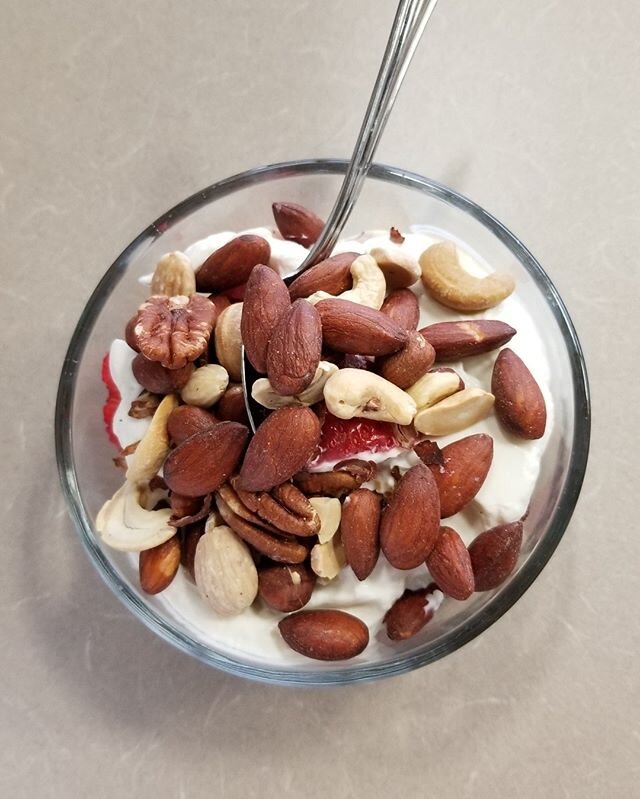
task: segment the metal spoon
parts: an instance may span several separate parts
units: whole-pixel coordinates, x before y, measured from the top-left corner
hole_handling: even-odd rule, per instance
[[[341,234],[361,191],[381,136],[410,63],[425,27],[438,0],[400,0],[377,77],[344,180],[335,203],[322,232],[297,272],[286,278],[285,282],[289,284],[307,269],[330,255]],[[249,361],[242,347],[242,380],[248,417],[253,433],[267,411],[252,398],[251,391],[254,382],[260,377]]]

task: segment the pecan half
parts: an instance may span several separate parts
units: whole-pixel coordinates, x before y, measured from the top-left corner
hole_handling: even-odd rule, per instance
[[[295,483],[305,494],[313,496],[341,497],[360,487],[362,481],[347,472],[334,472],[336,471],[311,473],[302,471],[297,473],[293,479]]]
[[[132,401],[128,414],[131,418],[140,419],[152,417],[161,401],[162,397],[145,390],[137,398]]]
[[[183,296],[169,297],[161,295],[152,296],[139,308],[135,330],[135,337],[142,354],[150,360],[160,362],[165,368],[178,369],[195,360],[206,350],[211,332],[216,319],[216,309],[209,299],[200,295],[195,294],[190,297]]]
[[[248,521],[276,532],[303,537],[315,536],[320,531],[321,521],[319,515],[302,492],[290,483],[285,483],[269,492],[249,492],[233,488],[227,484],[224,488],[223,498],[235,513]]]
[[[225,483],[216,493],[216,498],[219,505],[221,499],[230,509],[233,513],[252,524],[262,527],[270,532],[277,533],[278,530],[259,517],[255,511],[247,505],[243,498],[239,497],[241,491],[237,491],[230,483]]]
[[[374,461],[366,461],[362,459],[355,458],[352,458],[341,461],[333,466],[334,472],[343,472],[348,474],[359,480],[360,484],[372,479],[375,475],[378,467]]]

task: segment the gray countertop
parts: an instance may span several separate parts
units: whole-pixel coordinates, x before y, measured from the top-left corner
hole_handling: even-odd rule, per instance
[[[81,549],[59,490],[53,448],[53,403],[63,353],[83,305],[108,264],[147,223],[179,200],[213,181],[251,166],[302,156],[348,156],[394,13],[393,0],[282,2],[127,0],[54,3],[0,0],[3,32],[0,77],[0,177],[2,364],[1,489],[4,514],[1,581],[0,795],[8,797],[358,797],[380,796],[616,798],[640,796],[639,579],[640,537],[631,513],[637,495],[639,410],[638,341],[640,198],[639,5],[629,0],[604,5],[591,0],[441,2],[408,77],[377,158],[427,174],[474,198],[514,230],[539,258],[564,296],[582,339],[592,383],[594,419],[591,461],[579,505],[561,546],[534,585],[509,613],[472,644],[426,669],[376,684],[332,690],[291,690],[254,684],[213,671],[166,645],[134,619],[102,583]]]

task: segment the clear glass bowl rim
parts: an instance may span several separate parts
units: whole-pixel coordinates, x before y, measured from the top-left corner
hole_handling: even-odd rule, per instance
[[[579,496],[587,464],[590,434],[590,398],[585,362],[576,331],[564,304],[547,274],[526,247],[500,222],[471,200],[443,185],[410,171],[382,164],[373,164],[367,179],[381,180],[421,191],[464,211],[491,231],[516,257],[543,293],[561,331],[570,360],[574,395],[575,424],[568,474],[556,511],[545,536],[540,540],[522,568],[494,599],[474,617],[427,648],[380,664],[348,665],[334,671],[306,670],[301,672],[251,666],[218,653],[174,628],[158,613],[142,602],[121,578],[93,540],[95,532],[80,494],[73,454],[72,412],[78,366],[95,321],[116,285],[137,253],[169,228],[202,206],[242,188],[280,178],[310,174],[344,174],[348,163],[345,159],[305,159],[261,166],[232,176],[213,184],[176,205],[139,234],[111,265],[91,295],[73,333],[64,361],[58,388],[55,415],[55,444],[58,470],[68,509],[86,551],[104,581],[134,615],[166,641],[203,662],[230,673],[269,683],[323,685],[368,681],[407,672],[435,661],[466,644],[494,623],[516,602],[535,580],[555,550],[567,527]]]

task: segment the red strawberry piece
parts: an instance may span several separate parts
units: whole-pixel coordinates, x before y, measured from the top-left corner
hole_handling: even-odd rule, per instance
[[[313,464],[318,464],[326,461],[341,460],[362,453],[371,453],[384,452],[399,446],[395,433],[395,426],[391,423],[358,418],[347,420],[339,419],[326,411],[324,423],[321,430],[320,453]]]
[[[104,404],[103,409],[103,417],[107,434],[110,441],[120,450],[121,446],[113,430],[113,420],[117,409],[121,401],[121,396],[117,386],[114,381],[111,374],[109,364],[109,355],[108,353],[103,357],[101,373],[102,380],[107,390],[107,399]]]

